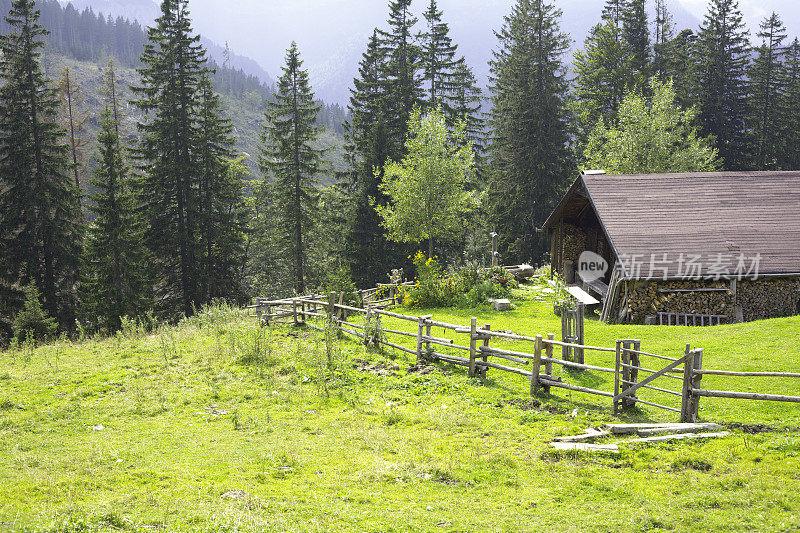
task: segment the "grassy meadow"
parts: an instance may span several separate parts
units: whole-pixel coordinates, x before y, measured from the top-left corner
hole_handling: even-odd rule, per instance
[[[800,405],[701,399],[701,419],[727,425],[732,435],[722,439],[621,448],[619,455],[551,451],[550,438],[616,420],[609,399],[556,389],[532,399],[525,378],[490,369],[486,380],[468,378],[463,369],[441,364],[415,372],[413,357],[395,350],[373,351],[350,339],[288,326],[259,327],[239,309],[212,308],[195,318],[147,334],[131,326],[113,338],[57,343],[2,352],[0,365],[0,531],[444,531],[800,531]],[[800,317],[710,328],[609,326],[590,319],[586,326],[586,343],[613,347],[617,338],[640,338],[644,350],[677,357],[687,344],[704,349],[705,368],[797,370],[800,359]],[[527,290],[511,312],[448,309],[401,311],[416,315],[429,314],[442,321],[468,324],[472,315],[496,328],[524,334],[559,333],[560,323],[548,298]],[[707,388],[797,393],[796,380],[704,377]],[[579,375],[558,370],[566,381],[611,390],[614,375],[588,372]],[[677,414],[646,407],[623,414],[622,421],[677,421]],[[613,355],[587,353],[587,364],[613,365]],[[679,400],[647,394],[653,401],[679,405]],[[390,319],[383,327],[413,329]]]

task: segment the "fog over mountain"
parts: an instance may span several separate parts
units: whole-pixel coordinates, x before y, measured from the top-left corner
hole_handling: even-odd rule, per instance
[[[369,35],[374,27],[385,27],[388,9],[384,0],[269,0],[191,0],[190,7],[195,27],[203,36],[218,44],[228,43],[235,52],[252,59],[273,77],[277,76],[283,63],[284,52],[292,40],[297,41],[318,96],[329,102],[346,103],[352,81]],[[438,0],[454,39],[481,81],[485,84],[488,74],[488,61],[497,43],[493,32],[501,26],[503,16],[509,12],[515,0]],[[564,12],[562,29],[572,36],[574,47],[580,47],[589,29],[598,22],[604,0],[559,0],[557,4]],[[740,0],[752,35],[757,34],[759,21],[773,10],[781,14],[791,36],[800,34],[800,4],[785,0]],[[95,10],[137,18],[144,23],[149,23],[158,13],[158,4],[153,0],[75,0],[76,7],[91,5]],[[671,0],[668,5],[678,27],[697,29],[706,10],[706,0]],[[421,16],[427,0],[416,0],[414,7],[420,19],[417,28],[422,31],[424,21]],[[246,64],[245,58],[239,56],[235,65],[252,74],[256,64]],[[218,47],[211,50],[213,57],[218,58],[222,49]]]

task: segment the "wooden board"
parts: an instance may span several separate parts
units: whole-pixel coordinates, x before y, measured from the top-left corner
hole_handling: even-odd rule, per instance
[[[595,305],[601,302],[589,294],[581,288],[577,286],[566,286],[566,291],[580,302],[586,305]]]

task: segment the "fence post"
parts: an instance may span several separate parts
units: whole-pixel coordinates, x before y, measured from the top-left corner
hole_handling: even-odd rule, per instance
[[[327,308],[328,316],[328,320],[331,324],[333,322],[336,293],[335,291],[331,291],[328,296],[328,310]]]
[[[631,370],[629,367],[631,362],[630,355],[631,341],[623,340],[622,355],[622,380],[623,380],[621,389],[623,393],[630,387],[631,377]],[[624,396],[621,401],[621,406],[623,409],[630,406],[630,400]]]
[[[292,312],[293,322],[296,327],[298,324],[297,303],[296,299],[292,298]]]
[[[366,307],[365,312],[365,321],[363,333],[363,342],[365,346],[369,346],[372,339],[368,340],[368,333],[371,329],[371,317],[372,313],[370,307]]]
[[[476,373],[476,361],[477,351],[476,347],[477,343],[477,319],[474,317],[471,318],[470,333],[469,372],[469,377],[474,377]]]
[[[695,372],[702,369],[703,359],[703,349],[695,349],[695,355],[692,367],[692,376],[691,385],[693,390],[700,388],[700,382],[702,379],[703,375]],[[690,411],[693,423],[697,420],[699,413],[700,396],[696,395],[693,392],[691,396]]]
[[[306,322],[306,302],[303,300],[301,300],[301,313],[302,323],[305,324]]]
[[[582,345],[584,344],[584,321],[585,307],[583,303],[578,303],[575,315],[575,331],[573,336],[576,338],[576,343]],[[584,364],[584,348],[577,348],[574,350],[575,356],[575,362],[582,364]]]
[[[483,364],[481,373],[483,378],[485,379],[488,371],[488,366],[484,365]],[[488,348],[490,340],[490,336],[486,335],[484,339],[482,345]],[[488,361],[488,354],[484,351],[481,359],[484,363]],[[484,330],[491,331],[491,324],[484,324]]]
[[[541,364],[542,354],[543,339],[542,335],[536,335],[534,354],[533,366],[531,378],[530,391],[531,395],[533,395],[539,390],[539,377]]]
[[[424,326],[426,319],[425,317],[419,317],[418,320],[417,348],[417,361],[419,365],[424,359],[422,351],[423,342]]]
[[[639,352],[641,347],[641,341],[637,339],[632,341],[630,346],[634,351],[629,353],[629,364],[634,367],[640,367],[640,356]],[[631,368],[629,370],[630,384],[626,385],[630,388],[638,382],[638,376],[639,368]],[[636,405],[636,394],[634,393],[626,398],[630,408]]]
[[[553,352],[554,352],[552,343],[548,342],[545,346],[545,351],[547,359],[545,366],[545,371],[548,376],[552,376],[552,364]],[[547,336],[547,341],[554,341],[554,335],[550,332]],[[550,385],[543,385],[545,392],[550,393]]]
[[[614,413],[616,414],[620,411],[619,406],[620,402],[616,398],[620,392],[620,379],[621,357],[621,353],[622,341],[617,339],[616,344],[616,353],[615,376],[615,388],[614,392],[615,398],[613,403],[614,405]]]
[[[432,315],[426,317],[425,322],[426,327],[425,332],[426,337],[431,337],[432,331],[432,325],[428,322],[432,317]],[[432,350],[430,341],[426,339],[425,346],[426,354],[430,354]]]
[[[692,391],[691,393],[693,375],[694,353],[691,349],[689,344],[687,344],[685,352],[684,369],[684,374],[682,392],[681,417],[681,423],[693,422],[697,419],[692,416],[691,408],[692,406]]]

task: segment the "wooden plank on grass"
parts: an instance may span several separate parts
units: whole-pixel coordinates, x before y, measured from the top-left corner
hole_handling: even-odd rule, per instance
[[[570,442],[552,442],[551,446],[558,450],[573,450],[591,452],[610,452],[612,453],[619,452],[619,447],[615,444],[611,444],[601,445],[584,443]]]
[[[688,433],[678,434],[674,434],[632,439],[625,442],[633,444],[644,443],[664,442],[680,440],[702,439],[709,438],[718,438],[727,436],[731,433],[724,431],[720,432]]]

